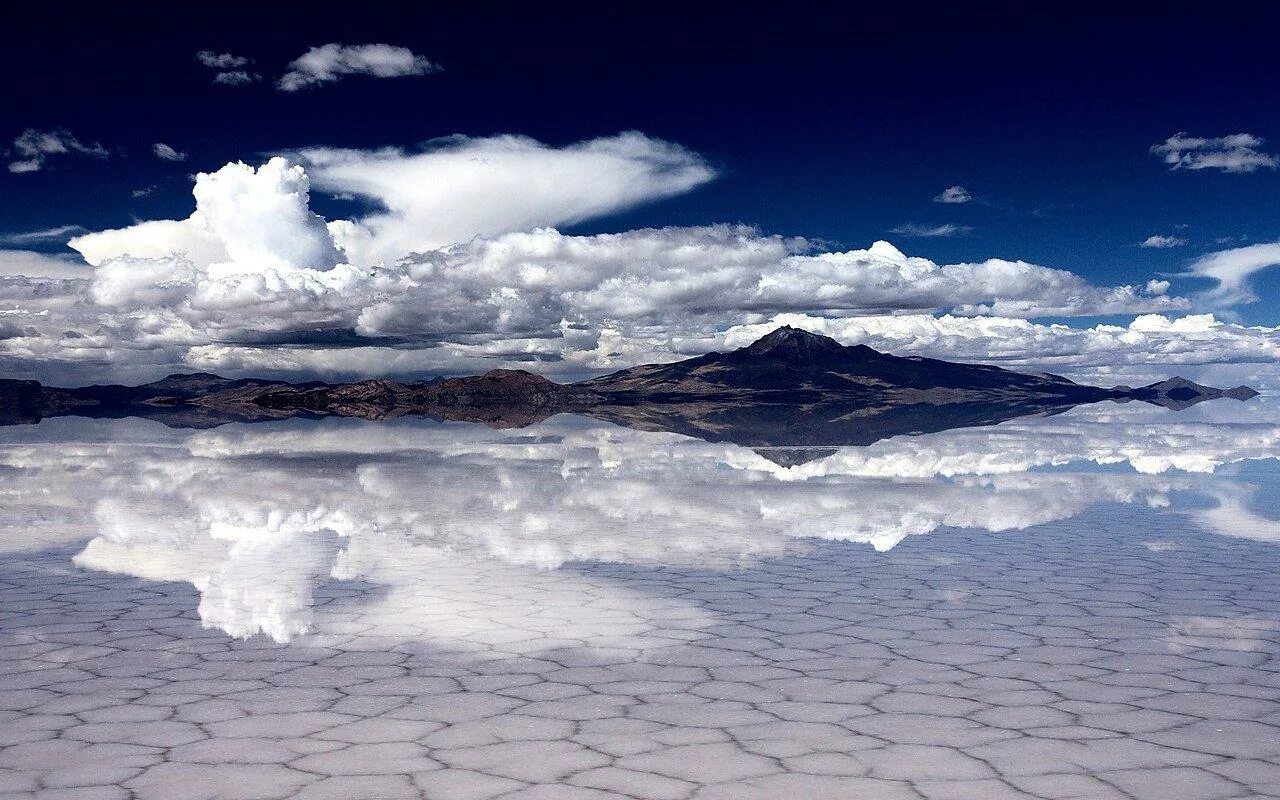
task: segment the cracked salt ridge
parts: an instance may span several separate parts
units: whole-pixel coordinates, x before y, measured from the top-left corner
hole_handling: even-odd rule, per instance
[[[577,585],[610,592],[616,585],[698,606],[716,621],[687,642],[689,631],[666,620],[653,634],[671,643],[641,653],[562,646],[533,655],[490,658],[402,642],[382,652],[236,639],[199,627],[191,587],[69,569],[66,549],[9,558],[1,571],[0,796],[97,798],[380,797],[878,797],[1222,798],[1280,796],[1280,678],[1277,674],[1280,550],[1255,542],[1224,540],[1175,526],[1160,533],[1178,549],[1156,554],[1141,545],[1148,514],[1131,507],[1109,507],[1026,533],[998,537],[951,532],[913,539],[886,554],[839,542],[733,573],[610,565],[573,567]],[[329,586],[316,592],[319,604],[358,609],[359,588]]]
[[[382,588],[353,581],[319,584],[310,598],[326,633],[277,644],[262,636],[238,640],[201,625],[194,586],[73,568],[77,546],[8,554],[0,569],[0,797],[149,798],[326,797],[945,798],[1280,797],[1280,693],[1277,689],[1280,552],[1265,542],[1217,537],[1191,526],[1194,519],[1133,506],[1107,505],[1025,531],[997,535],[949,530],[908,538],[888,553],[831,541],[734,571],[580,563],[519,581],[507,566],[461,561],[418,577],[422,638],[382,636],[385,619],[367,620]],[[461,614],[474,622],[436,638],[424,635]],[[604,612],[604,617],[575,618],[566,600]],[[624,636],[601,639],[600,620],[629,629]],[[1245,477],[1275,485],[1274,464]]]

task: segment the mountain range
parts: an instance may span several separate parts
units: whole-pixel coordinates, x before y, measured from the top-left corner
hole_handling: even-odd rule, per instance
[[[561,412],[579,413],[633,427],[674,432],[757,447],[817,447],[867,443],[888,436],[991,423],[1019,416],[1056,413],[1082,403],[1138,400],[1178,409],[1221,396],[1245,401],[1258,393],[1249,387],[1222,390],[1175,378],[1136,388],[1088,386],[1057,375],[886,354],[863,345],[846,346],[828,337],[784,326],[746,346],[726,353],[715,352],[674,363],[641,365],[577,383],[561,384],[522,370],[495,370],[476,376],[407,383],[379,379],[337,384],[225,378],[207,373],[179,374],[139,386],[97,385],[75,388],[47,387],[35,381],[0,380],[0,424],[34,423],[49,416],[147,417],[178,427],[197,427],[298,416],[345,416],[379,419],[415,415],[509,427],[527,425]]]

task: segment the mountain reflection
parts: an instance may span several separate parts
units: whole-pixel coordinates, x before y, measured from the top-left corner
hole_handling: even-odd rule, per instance
[[[195,432],[166,430],[138,421],[62,420],[5,443],[0,458],[8,498],[36,519],[90,525],[93,538],[73,557],[76,565],[154,580],[188,582],[198,591],[201,622],[239,638],[261,633],[281,642],[306,634],[377,642],[379,637],[434,639],[463,647],[522,632],[515,648],[540,649],[562,637],[633,651],[650,645],[655,630],[697,630],[708,622],[690,605],[621,586],[605,589],[577,581],[570,561],[722,569],[806,549],[816,540],[858,541],[881,551],[942,527],[1008,532],[1071,517],[1100,502],[1140,503],[1160,514],[1173,491],[1195,489],[1232,501],[1217,516],[1203,511],[1209,529],[1240,513],[1239,489],[1197,484],[1225,464],[1280,455],[1280,425],[1150,421],[1070,415],[881,440],[865,447],[754,449],[566,416],[514,431],[414,419],[374,424],[350,420],[298,420]]]

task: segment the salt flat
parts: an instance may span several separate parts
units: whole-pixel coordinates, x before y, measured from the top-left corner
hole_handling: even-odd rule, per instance
[[[0,432],[0,796],[52,798],[779,798],[1233,798],[1280,796],[1280,556],[1273,538],[1280,428],[1257,414],[1225,419],[1154,411],[1098,409],[984,429],[900,438],[784,466],[752,450],[564,418],[510,432],[463,425],[294,422],[189,432],[137,421],[58,420]]]

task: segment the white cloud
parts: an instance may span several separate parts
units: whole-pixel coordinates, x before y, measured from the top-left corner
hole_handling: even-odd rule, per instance
[[[255,82],[261,79],[262,75],[243,69],[254,62],[252,58],[207,50],[196,53],[196,60],[208,68],[217,70],[212,83],[229,86],[236,86]]]
[[[11,302],[21,334],[0,342],[0,363],[38,370],[111,369],[131,374],[181,366],[232,372],[322,373],[328,376],[468,372],[503,365],[565,375],[679,358],[742,344],[783,321],[894,352],[1034,367],[1040,365],[1077,369],[1146,364],[1273,363],[1279,359],[1276,329],[1236,326],[1207,315],[1171,318],[1192,306],[1163,280],[1100,287],[1069,271],[1002,259],[948,265],[906,255],[886,242],[844,252],[819,252],[808,242],[725,225],[574,236],[540,225],[581,220],[698,186],[712,173],[694,153],[634,133],[556,149],[522,138],[454,139],[421,153],[306,150],[312,174],[278,156],[257,169],[237,162],[195,180],[196,211],[185,220],[155,220],[77,237],[70,242],[95,269],[92,282],[0,287],[0,310]],[[363,219],[324,221],[308,207],[312,181],[323,190],[348,192],[380,203],[386,209]],[[1029,317],[1146,314],[1127,326],[1074,327],[1030,323]]]
[[[1170,137],[1165,142],[1151,146],[1151,152],[1161,158],[1172,169],[1216,169],[1229,173],[1247,173],[1262,168],[1276,169],[1280,161],[1275,155],[1259,150],[1266,141],[1247,132],[1214,138],[1193,137],[1182,131]]]
[[[252,271],[308,267],[323,270],[333,266],[341,260],[323,220],[309,210],[309,182],[303,169],[277,156],[257,170],[240,162],[229,164],[216,172],[198,174],[193,192],[198,210],[188,219],[179,221],[149,221],[128,228],[89,234],[71,240],[70,245],[96,266],[106,264],[114,259],[155,259],[179,253],[194,266],[228,271],[245,270]]]
[[[152,151],[155,156],[162,160],[178,162],[187,160],[187,153],[177,150],[173,147],[167,144],[158,142],[152,145]]]
[[[108,157],[108,151],[99,143],[83,143],[67,131],[62,129],[48,130],[27,129],[13,141],[12,147],[5,154],[10,160],[8,166],[9,171],[15,173],[26,173],[40,170],[50,156],[76,153],[104,159]]]
[[[575,238],[550,229],[483,238],[372,268],[329,263],[304,253],[327,242],[317,218],[297,230],[304,243],[252,234],[255,220],[282,218],[256,210],[277,202],[277,183],[263,184],[267,199],[250,204],[244,218],[210,201],[212,179],[246,178],[253,170],[237,164],[197,181],[198,212],[187,222],[160,222],[80,237],[72,242],[97,269],[94,296],[120,314],[145,314],[172,321],[168,329],[184,344],[199,335],[251,344],[265,332],[292,333],[302,343],[316,330],[349,330],[375,344],[387,337],[419,342],[428,359],[531,358],[597,368],[705,351],[719,345],[714,331],[728,320],[761,319],[782,312],[820,312],[834,316],[948,309],[964,313],[1004,313],[1021,316],[1118,313],[1186,308],[1187,301],[1132,286],[1094,287],[1070,272],[1003,260],[941,266],[926,259],[908,257],[887,243],[841,253],[807,253],[805,243],[733,226],[642,230]],[[239,357],[210,340],[190,357],[203,361]],[[196,245],[186,257],[167,257],[185,235]],[[253,243],[289,241],[284,258]],[[380,355],[378,370],[405,364],[405,353],[391,359]],[[303,214],[304,200],[290,194],[289,212]],[[283,169],[283,161],[273,160],[257,174]],[[453,350],[433,346],[437,341],[459,346]],[[311,358],[298,350],[288,357]]]
[[[962,186],[955,185],[949,187],[933,198],[934,202],[946,204],[961,204],[971,202],[972,196],[968,190]]]
[[[931,225],[916,223],[905,223],[890,230],[890,232],[913,238],[937,238],[963,236],[972,232],[973,228],[969,226],[959,225],[949,223],[937,225]]]
[[[92,277],[92,270],[78,259],[65,258],[27,250],[8,250],[0,249],[0,278],[19,276],[34,278],[78,278],[87,279]],[[3,302],[7,299],[6,293],[0,290],[0,311],[4,308]]]
[[[1145,248],[1151,248],[1164,249],[1180,247],[1187,244],[1187,239],[1179,237],[1155,234],[1146,238],[1139,246]]]
[[[227,260],[226,249],[222,242],[207,230],[202,212],[198,211],[186,220],[151,220],[120,229],[110,229],[84,235],[70,240],[69,245],[82,254],[86,261],[95,266],[116,258],[127,256],[132,259],[149,259],[160,258],[179,253],[196,263],[205,265]]]
[[[555,148],[522,136],[499,136],[484,138],[453,137],[433,143],[423,151],[410,153],[394,148],[374,151],[309,148],[294,154],[304,162],[317,189],[365,198],[387,209],[351,224],[334,225],[339,242],[353,263],[364,265],[397,259],[415,251],[427,251],[480,236],[491,236],[544,226],[572,224],[686,192],[713,179],[715,173],[699,156],[674,144],[632,132]]]
[[[1257,301],[1247,279],[1260,270],[1280,265],[1280,242],[1271,242],[1213,252],[1200,257],[1190,265],[1189,274],[1196,277],[1208,278],[1217,281],[1217,287],[1209,293],[1208,300],[1225,305]]]
[[[0,243],[16,245],[64,242],[75,236],[90,232],[86,228],[77,224],[70,224],[45,229],[0,235]]]
[[[1101,324],[1090,328],[1074,328],[1061,324],[1043,325],[1019,318],[902,315],[852,318],[826,318],[787,313],[761,323],[731,327],[724,335],[725,347],[741,347],[783,323],[830,336],[846,344],[861,344],[901,354],[916,354],[1021,367],[1084,367],[1100,363],[1111,365],[1153,364],[1168,368],[1184,365],[1241,362],[1280,362],[1280,328],[1252,327],[1220,321],[1210,314],[1189,315],[1178,318],[1155,314],[1138,316],[1126,326]]]
[[[253,60],[247,57],[237,56],[230,53],[219,53],[208,50],[201,50],[196,55],[196,59],[203,65],[212,69],[225,70],[239,68],[250,64]]]
[[[415,54],[407,48],[383,44],[347,45],[329,43],[309,50],[289,65],[287,71],[276,83],[281,91],[292,92],[310,86],[339,80],[343,76],[360,74],[383,78],[425,75],[441,69],[423,56]]]
[[[242,70],[231,70],[217,73],[213,79],[213,83],[220,85],[231,86],[238,86],[256,82],[261,80],[261,75],[257,73],[252,73]]]

